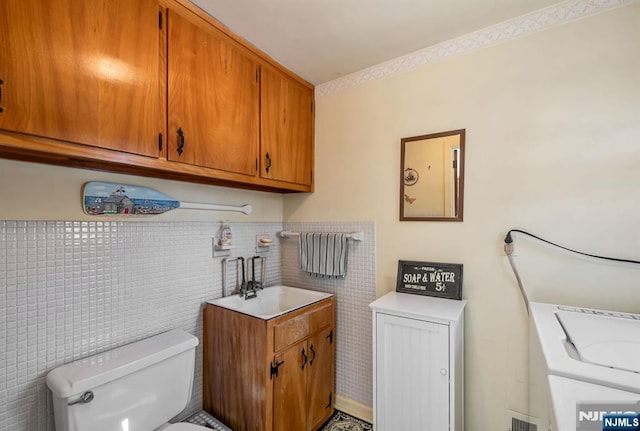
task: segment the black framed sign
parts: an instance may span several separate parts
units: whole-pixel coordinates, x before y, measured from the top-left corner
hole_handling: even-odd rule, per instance
[[[462,299],[462,288],[463,264],[410,261],[399,260],[398,267],[396,291],[398,292],[431,296],[460,300]]]

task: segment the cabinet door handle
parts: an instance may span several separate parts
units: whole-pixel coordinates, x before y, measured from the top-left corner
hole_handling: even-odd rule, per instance
[[[311,344],[309,348],[312,354],[312,357],[309,363],[311,365],[313,365],[314,359],[315,361],[316,353],[316,352],[313,345]]]
[[[305,350],[303,347],[301,354],[302,354],[303,362],[301,368],[303,371],[307,362],[307,355]]]
[[[180,128],[178,128],[177,133],[179,137],[179,140],[177,150],[178,155],[181,155],[183,152],[183,150],[185,143],[184,133],[182,129]]]
[[[266,158],[267,163],[265,169],[266,173],[270,173],[269,172],[271,168],[272,162],[269,152],[267,152],[265,156]]]

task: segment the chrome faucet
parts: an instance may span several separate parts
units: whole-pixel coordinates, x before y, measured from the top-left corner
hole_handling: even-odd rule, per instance
[[[262,290],[263,289],[264,277],[264,258],[260,256],[253,256],[251,260],[252,262],[252,278],[251,282],[254,289],[258,289]],[[255,264],[256,260],[260,260],[261,266],[261,280],[259,281],[256,280],[255,271]]]
[[[241,294],[245,299],[249,299],[257,297],[257,289],[263,289],[264,275],[265,271],[264,262],[264,258],[260,256],[255,256],[251,258],[251,270],[252,274],[251,279],[245,283],[243,279],[243,287],[241,290]],[[261,281],[256,280],[256,271],[255,267],[256,263],[256,259],[261,261]]]
[[[255,297],[255,291],[253,296],[249,296],[249,283],[246,279],[245,260],[242,256],[237,258],[241,263],[241,269],[242,279],[241,283],[239,287],[239,291],[238,293],[246,299],[248,299],[251,297]]]
[[[247,268],[245,266],[245,257],[239,257],[232,259],[226,258],[222,259],[222,295],[223,297],[227,295],[227,291],[226,287],[227,281],[227,266],[229,261],[236,261],[236,288],[231,294],[238,294],[245,299],[249,299],[257,297],[257,290],[263,289],[265,277],[265,263],[266,257],[256,256],[251,257],[251,280],[247,280]],[[256,260],[260,260],[261,266],[260,281],[256,280]],[[247,259],[247,267],[249,264],[249,259]]]

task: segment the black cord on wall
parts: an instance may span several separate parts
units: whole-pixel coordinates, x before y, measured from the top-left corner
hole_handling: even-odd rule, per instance
[[[522,230],[516,229],[510,229],[504,239],[505,244],[504,249],[517,281],[527,312],[529,314],[529,301],[521,281],[520,277],[513,261],[513,244],[512,232],[526,235],[545,243],[547,243],[556,247],[581,255],[604,260],[627,263],[640,264],[640,261],[595,255],[578,251],[567,247],[562,246]]]
[[[631,263],[636,264],[640,264],[640,261],[628,259],[624,259],[590,254],[582,252],[566,247],[557,244],[537,236],[525,231],[517,229],[509,230],[504,240],[505,244],[511,244],[513,241],[511,234],[513,232],[520,233],[531,237],[554,246],[577,254],[599,259],[620,262]]]

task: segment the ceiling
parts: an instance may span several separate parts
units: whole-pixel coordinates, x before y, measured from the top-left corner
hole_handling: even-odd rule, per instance
[[[195,4],[289,69],[313,84],[317,85],[395,58],[558,3],[558,0],[190,0]]]

